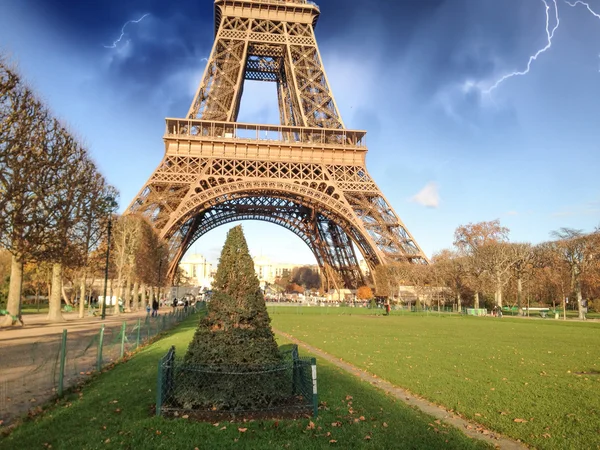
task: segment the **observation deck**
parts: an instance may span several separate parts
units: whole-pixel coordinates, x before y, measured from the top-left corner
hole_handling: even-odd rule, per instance
[[[366,130],[330,129],[315,127],[302,127],[188,119],[167,118],[164,138],[167,153],[193,155],[209,157],[222,156],[243,159],[275,159],[301,161],[319,161],[325,163],[348,164],[353,165],[364,164],[367,151]]]
[[[221,21],[223,16],[228,16],[252,18],[262,18],[277,21],[285,21],[311,23],[314,29],[316,27],[320,12],[319,6],[315,3],[309,0],[215,0],[214,6],[215,28],[215,36],[217,35]]]

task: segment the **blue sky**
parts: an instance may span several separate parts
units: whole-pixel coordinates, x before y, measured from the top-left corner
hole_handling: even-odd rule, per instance
[[[321,15],[316,33],[330,83],[347,128],[367,129],[367,169],[428,256],[451,245],[455,228],[466,223],[498,219],[511,230],[511,240],[537,242],[548,240],[550,231],[566,226],[590,231],[600,223],[600,126],[600,21],[582,3],[572,6],[557,0],[560,23],[553,36],[550,48],[531,63],[529,74],[507,79],[489,93],[484,92],[505,74],[526,69],[529,58],[547,45],[545,3],[541,0],[321,0]],[[87,145],[105,176],[121,191],[121,208],[125,209],[163,157],[164,117],[184,117],[199,83],[213,40],[213,8],[210,0],[129,0],[4,0],[0,20],[0,48],[8,53],[37,92]],[[313,262],[313,257],[303,242],[289,231],[265,222],[244,222],[251,251],[281,261]],[[247,84],[242,102],[240,121],[276,124],[278,117],[274,84]],[[203,236],[193,248],[216,262],[228,225]],[[111,48],[126,22],[146,15],[139,23],[128,23],[121,41]],[[548,0],[551,30],[555,27],[554,0]],[[600,0],[589,0],[590,8],[600,13]]]

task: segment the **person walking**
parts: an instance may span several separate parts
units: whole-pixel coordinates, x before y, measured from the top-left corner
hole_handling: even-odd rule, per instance
[[[389,299],[386,299],[385,306],[385,311],[386,311],[385,315],[387,316],[391,315],[390,314],[391,307]]]
[[[158,313],[159,304],[157,299],[155,298],[152,303],[152,317],[157,317]]]

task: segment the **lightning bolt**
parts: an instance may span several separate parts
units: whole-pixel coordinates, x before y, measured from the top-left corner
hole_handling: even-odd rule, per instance
[[[147,13],[143,15],[143,16],[136,20],[130,20],[128,21],[122,26],[121,33],[118,39],[114,41],[112,45],[106,46],[106,45],[103,47],[108,48],[116,48],[118,43],[121,41],[125,34],[125,29],[128,24],[133,23],[138,23],[142,21],[143,19],[149,15],[149,13]]]
[[[550,6],[546,0],[540,0],[544,3],[546,12],[546,24],[547,44],[533,55],[529,59],[525,70],[510,73],[503,76],[499,79],[489,88],[483,91],[485,94],[489,94],[494,90],[502,83],[508,79],[517,76],[522,76],[528,74],[531,68],[532,63],[543,53],[550,49],[554,35],[560,24],[560,20],[558,10],[557,0],[552,0],[554,5],[555,23],[552,29],[550,31]],[[576,3],[583,3],[578,0]]]
[[[567,1],[565,1],[569,6],[574,7],[578,5],[579,4],[581,4],[585,6],[591,14],[593,14],[596,18],[600,19],[600,14],[599,14],[592,10],[592,9],[589,4],[584,2],[580,0],[578,0],[573,3],[571,3]]]
[[[576,7],[579,3],[580,4],[586,7],[589,12],[597,18],[600,19],[600,14],[595,12],[588,3],[578,0],[573,3],[569,3],[571,2],[565,0],[565,3],[572,7]],[[599,71],[600,73],[600,68]]]

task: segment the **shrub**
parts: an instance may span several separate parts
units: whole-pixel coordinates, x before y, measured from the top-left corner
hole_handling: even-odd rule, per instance
[[[285,372],[275,371],[266,376],[229,377],[220,375],[232,372],[240,373],[261,371],[267,373],[283,362],[270,326],[270,320],[241,225],[230,230],[223,248],[213,288],[213,295],[208,308],[208,313],[201,321],[184,358],[185,365],[191,367],[195,366],[210,367],[211,374],[204,373],[201,379],[194,379],[194,372],[187,371],[182,373],[177,396],[180,403],[186,408],[205,408],[216,410],[264,409],[273,406],[290,394],[283,389],[286,385]]]

